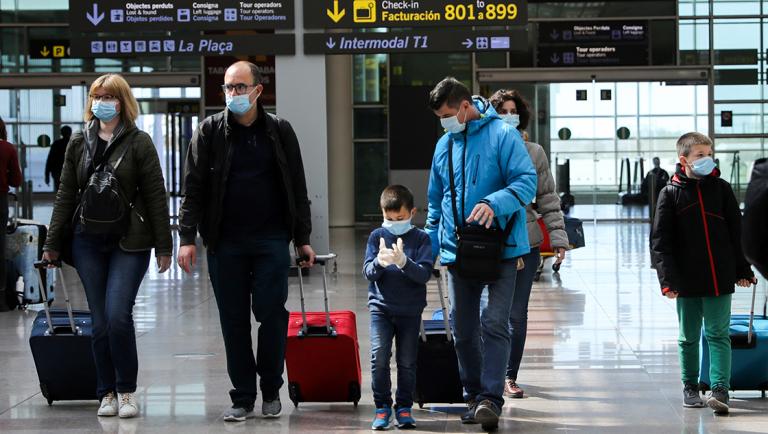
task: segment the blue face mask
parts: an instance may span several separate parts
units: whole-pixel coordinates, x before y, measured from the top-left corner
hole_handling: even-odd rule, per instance
[[[508,113],[506,114],[500,115],[501,119],[503,120],[514,128],[517,128],[520,124],[519,114],[514,114]]]
[[[241,115],[246,113],[252,108],[255,103],[251,103],[249,98],[251,93],[243,95],[234,95],[226,94],[226,105],[229,110],[233,113],[237,115]]]
[[[691,168],[693,172],[696,176],[703,177],[709,176],[713,171],[716,167],[716,164],[712,157],[707,156],[696,160],[691,164]]]
[[[386,229],[391,233],[396,236],[400,236],[408,232],[412,227],[411,223],[411,219],[399,221],[392,221],[385,218],[383,224],[382,222],[382,227]]]
[[[95,101],[95,99],[92,103],[91,111],[93,115],[98,119],[104,122],[108,122],[115,118],[118,113],[116,109],[116,102]]]

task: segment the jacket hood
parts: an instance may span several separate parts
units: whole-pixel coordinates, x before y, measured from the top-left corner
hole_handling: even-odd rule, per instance
[[[469,134],[473,134],[484,127],[490,122],[495,119],[501,119],[490,102],[482,96],[476,96],[478,95],[472,97],[472,102],[474,106],[480,113],[480,118],[473,120],[467,122],[467,126],[465,132]],[[464,131],[459,133],[451,133],[451,137],[455,138],[464,135]]]
[[[699,179],[691,178],[687,176],[685,168],[680,163],[676,163],[676,169],[675,174],[672,178],[671,183],[679,187],[684,187],[689,184],[695,183],[700,181]],[[711,174],[706,177],[701,179],[714,178],[720,178],[721,172],[717,166]]]

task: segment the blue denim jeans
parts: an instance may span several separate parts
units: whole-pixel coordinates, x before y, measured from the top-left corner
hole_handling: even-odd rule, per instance
[[[97,371],[97,396],[100,398],[110,392],[126,393],[135,392],[137,385],[138,363],[135,332],[132,312],[138,290],[149,265],[150,251],[136,252],[125,252],[118,246],[119,236],[92,235],[83,233],[79,225],[75,230],[72,245],[72,253],[74,264],[84,287],[93,323],[92,347]]]
[[[502,263],[501,275],[496,281],[488,285],[488,294],[489,302],[481,309],[481,297],[485,284],[479,281],[464,279],[458,276],[453,267],[449,267],[448,283],[454,327],[455,347],[459,365],[459,372],[465,392],[465,400],[489,400],[495,403],[500,409],[503,405],[504,380],[510,349],[509,316],[516,283],[516,260],[507,260]]]
[[[531,249],[530,253],[522,257],[525,264],[525,268],[517,273],[515,289],[509,319],[509,323],[511,338],[511,346],[509,360],[507,365],[506,378],[513,379],[517,379],[519,369],[524,350],[527,334],[528,306],[533,282],[540,260],[540,252],[538,247]],[[481,300],[481,309],[487,306],[488,300],[487,291],[484,291]]]
[[[397,381],[396,399],[395,404],[396,408],[407,407],[412,407],[416,383],[417,357],[421,318],[417,316],[395,316],[379,311],[372,311],[371,316],[370,336],[371,340],[371,355],[372,387],[376,408],[391,408],[393,404],[391,390],[390,365],[393,337],[396,344]]]
[[[287,235],[269,236],[248,236],[237,239],[223,238],[215,252],[207,255],[209,272],[218,308],[227,359],[227,369],[233,388],[229,393],[235,407],[253,408],[257,395],[257,374],[260,378],[260,387],[266,401],[279,397],[279,390],[283,384],[284,363],[289,314],[285,307],[288,290],[288,275],[290,260]],[[250,312],[260,324],[258,331],[257,354],[254,358],[251,330]]]

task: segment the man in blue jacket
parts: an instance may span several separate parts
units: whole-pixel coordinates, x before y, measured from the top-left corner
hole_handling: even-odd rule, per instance
[[[438,142],[433,159],[428,192],[429,200],[426,230],[432,241],[433,257],[440,256],[442,264],[448,266],[448,283],[454,322],[455,347],[468,410],[461,418],[463,423],[481,423],[485,430],[496,429],[503,404],[504,378],[510,347],[509,315],[515,287],[518,258],[530,252],[526,226],[525,208],[535,196],[537,181],[536,173],[519,132],[505,123],[486,100],[472,96],[468,88],[451,76],[443,80],[431,91],[429,104],[447,132]],[[458,276],[455,268],[457,245],[456,226],[452,205],[450,179],[453,174],[460,216],[469,216],[459,226],[478,224],[490,228],[497,219],[501,226],[513,225],[505,244],[499,277],[490,283]],[[480,312],[480,297],[485,284],[489,290],[489,304]],[[452,146],[454,174],[449,173],[449,146]]]

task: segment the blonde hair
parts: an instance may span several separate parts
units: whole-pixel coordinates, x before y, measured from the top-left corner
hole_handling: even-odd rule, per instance
[[[117,98],[120,103],[120,111],[119,115],[124,125],[134,125],[139,113],[139,107],[130,87],[126,80],[120,74],[105,74],[96,79],[92,84],[89,91],[88,98],[85,108],[84,117],[85,122],[89,122],[95,117],[91,110],[94,90],[101,88],[107,91],[108,93]]]
[[[705,145],[714,148],[712,140],[705,135],[697,132],[690,132],[681,136],[676,143],[677,154],[680,156],[688,157],[694,145]]]

